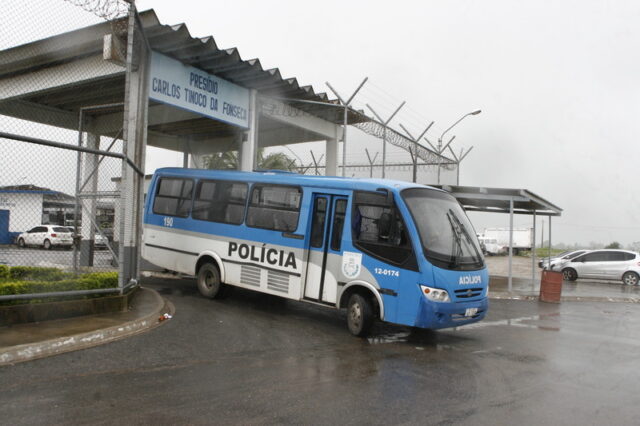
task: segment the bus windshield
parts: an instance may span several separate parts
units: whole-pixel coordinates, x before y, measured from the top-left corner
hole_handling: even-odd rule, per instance
[[[455,198],[444,192],[423,188],[413,188],[402,191],[402,196],[410,211],[419,233],[425,255],[432,264],[439,267],[452,270],[477,270],[484,267],[484,262],[475,232],[466,214]]]

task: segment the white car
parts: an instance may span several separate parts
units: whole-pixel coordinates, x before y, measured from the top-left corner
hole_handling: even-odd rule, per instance
[[[108,239],[100,234],[101,233],[96,232],[94,238],[94,246],[97,247],[106,248],[109,243]]]
[[[54,225],[40,225],[20,234],[15,240],[19,247],[34,246],[40,246],[46,249],[51,249],[53,246],[71,248],[73,244],[73,235],[66,227]]]
[[[587,278],[621,280],[624,284],[631,285],[638,285],[640,282],[640,254],[631,251],[608,249],[594,250],[578,256],[561,266],[564,280],[574,281],[578,278]]]
[[[96,232],[94,236],[94,246],[97,248],[106,248],[109,243],[109,241],[107,237],[101,235],[100,233]],[[74,228],[70,227],[65,227],[72,235],[72,237],[75,236]]]
[[[483,243],[484,247],[485,254],[494,255],[505,254],[507,250],[506,248],[498,243],[497,239],[493,238],[478,238]]]
[[[563,264],[579,256],[588,252],[588,250],[576,250],[572,251],[566,251],[559,254],[555,256],[550,258],[550,267],[548,266],[549,262],[549,258],[543,258],[538,262],[538,266],[544,269],[561,270]]]

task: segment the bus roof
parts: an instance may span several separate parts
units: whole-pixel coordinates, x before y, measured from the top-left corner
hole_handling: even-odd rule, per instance
[[[258,181],[269,183],[319,187],[328,187],[336,189],[365,190],[375,191],[379,188],[389,189],[395,192],[410,188],[430,188],[439,191],[443,190],[419,184],[404,181],[384,179],[306,175],[290,172],[275,170],[248,172],[227,170],[172,168],[158,168],[155,173],[163,175],[176,175],[197,178],[219,178],[240,181]]]

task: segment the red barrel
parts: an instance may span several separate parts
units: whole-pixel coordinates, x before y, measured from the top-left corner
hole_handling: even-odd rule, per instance
[[[561,299],[561,295],[563,278],[563,273],[554,271],[544,270],[543,269],[541,279],[539,300],[544,302],[559,303]]]

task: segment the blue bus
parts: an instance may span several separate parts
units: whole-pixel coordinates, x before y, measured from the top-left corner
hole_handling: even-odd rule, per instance
[[[488,273],[475,231],[458,201],[447,192],[426,186],[391,180],[308,176],[279,171],[247,172],[175,168],[163,168],[156,171],[149,185],[143,223],[143,258],[163,268],[194,276],[201,295],[210,298],[222,297],[233,286],[298,300],[347,310],[347,327],[353,335],[366,336],[375,320],[421,328],[436,329],[459,326],[483,319],[487,311]]]

